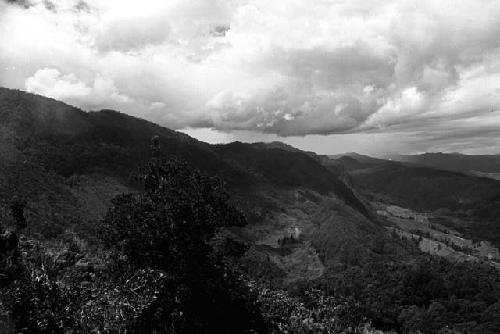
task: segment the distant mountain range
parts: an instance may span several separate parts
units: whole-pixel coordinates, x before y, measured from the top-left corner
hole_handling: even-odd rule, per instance
[[[347,153],[332,155],[328,155],[329,158],[335,160],[341,158],[350,158],[361,163],[366,164],[376,164],[385,163],[388,161],[385,159],[376,158],[366,155],[360,154],[353,152],[349,152]]]
[[[474,174],[476,175],[497,178],[500,176],[500,154],[494,155],[468,155],[457,153],[428,153],[417,155],[396,155],[385,157],[392,160],[440,169],[446,170],[457,171]]]

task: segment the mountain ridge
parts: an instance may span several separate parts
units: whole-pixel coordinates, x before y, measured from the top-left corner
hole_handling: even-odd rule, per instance
[[[75,226],[89,224],[105,212],[113,197],[122,193],[141,190],[129,175],[136,167],[150,158],[149,144],[152,137],[158,136],[163,158],[176,157],[207,174],[217,176],[226,182],[235,202],[247,213],[251,227],[266,222],[279,225],[270,232],[280,235],[293,227],[293,222],[299,221],[301,215],[298,210],[310,210],[311,214],[324,209],[321,201],[335,201],[338,212],[342,212],[343,220],[329,220],[329,224],[340,225],[347,221],[357,222],[353,228],[344,229],[344,234],[326,236],[325,241],[332,238],[347,246],[335,252],[349,252],[351,245],[357,244],[361,250],[373,247],[363,241],[375,230],[382,234],[382,228],[373,222],[373,214],[357,194],[315,156],[298,150],[259,143],[251,144],[235,142],[223,145],[212,145],[201,142],[188,136],[144,120],[111,110],[95,112],[85,112],[60,102],[24,92],[0,89],[0,119],[9,120],[0,124],[0,132],[10,140],[5,140],[0,155],[12,157],[10,167],[3,169],[0,179],[16,180],[13,185],[1,184],[0,204],[7,208],[12,195],[18,194],[27,200],[28,220],[39,222],[31,227],[33,233],[55,235]],[[311,241],[319,247],[315,241],[317,237],[313,232],[304,234],[308,237],[295,246],[308,253],[306,244]],[[323,250],[333,258],[338,258],[332,251]],[[19,169],[24,161],[29,170]],[[365,223],[371,226],[367,231],[362,228]],[[288,211],[286,215],[279,215],[283,210]],[[316,230],[315,224],[307,226]],[[35,184],[34,180],[44,181]],[[358,240],[353,243],[346,240]]]

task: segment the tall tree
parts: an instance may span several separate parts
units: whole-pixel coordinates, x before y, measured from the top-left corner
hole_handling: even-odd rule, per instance
[[[136,321],[136,329],[148,332],[202,333],[243,333],[252,331],[263,332],[264,326],[257,308],[254,304],[245,285],[231,269],[227,267],[215,253],[209,244],[219,227],[244,224],[243,215],[228,202],[229,197],[221,181],[215,178],[205,176],[189,167],[185,163],[174,160],[162,161],[155,152],[160,146],[153,142],[153,159],[138,173],[145,189],[142,193],[119,196],[113,202],[113,207],[106,216],[103,222],[103,238],[107,245],[115,247],[126,257],[134,268],[150,268],[163,271],[166,275],[165,284],[156,301],[150,305]]]

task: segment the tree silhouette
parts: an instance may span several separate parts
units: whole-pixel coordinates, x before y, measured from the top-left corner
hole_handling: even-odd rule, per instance
[[[247,288],[234,272],[227,267],[209,244],[219,227],[244,224],[243,215],[228,202],[229,197],[221,181],[215,178],[205,176],[189,167],[185,163],[174,160],[163,161],[153,153],[153,159],[138,174],[144,186],[144,191],[139,194],[132,194],[120,196],[113,201],[113,205],[102,223],[103,239],[108,246],[115,247],[128,258],[130,265],[134,268],[150,268],[163,271],[165,275],[165,283],[156,301],[149,306],[135,322],[136,329],[149,332],[202,333],[206,332],[223,333],[244,333],[250,330],[264,332],[264,326],[257,308],[250,297]]]

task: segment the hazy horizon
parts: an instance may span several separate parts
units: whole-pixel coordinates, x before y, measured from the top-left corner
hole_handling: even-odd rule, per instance
[[[242,131],[222,132],[207,128],[202,128],[194,129],[190,128],[188,129],[179,129],[179,131],[189,135],[194,138],[212,144],[226,144],[232,142],[239,141],[248,143],[265,142],[282,142],[305,151],[309,151],[324,155],[335,155],[349,153],[356,153],[381,158],[397,155],[415,155],[429,153],[442,153],[451,154],[456,153],[466,155],[499,155],[500,151],[495,148],[465,150],[461,152],[454,150],[412,150],[406,151],[393,149],[387,150],[387,143],[395,139],[392,136],[383,134],[345,134],[331,135],[326,137],[319,135],[311,135],[304,137],[281,137],[270,134],[255,133],[247,131]],[[403,147],[400,142],[398,147]]]

